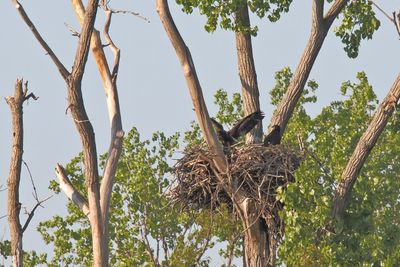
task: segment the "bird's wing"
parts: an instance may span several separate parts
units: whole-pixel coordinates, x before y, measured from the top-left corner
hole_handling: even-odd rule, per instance
[[[228,132],[232,137],[236,139],[246,134],[254,128],[264,117],[264,113],[260,111],[256,111],[256,112],[250,114],[242,119]]]
[[[214,126],[220,131],[224,131],[224,129],[222,125],[214,119],[212,117],[211,120]]]

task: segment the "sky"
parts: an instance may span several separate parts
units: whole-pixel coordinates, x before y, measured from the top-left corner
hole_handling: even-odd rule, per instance
[[[55,178],[54,169],[56,163],[65,164],[82,150],[79,136],[69,114],[65,114],[67,103],[66,85],[56,68],[22,20],[10,1],[0,1],[0,21],[3,26],[0,54],[0,117],[2,125],[0,129],[0,186],[5,187],[9,168],[12,135],[10,110],[3,98],[14,93],[15,80],[22,77],[29,82],[29,90],[40,98],[36,101],[30,100],[24,106],[24,161],[28,163],[41,199],[53,194],[48,188],[50,180]],[[160,130],[168,134],[188,129],[190,121],[195,120],[195,115],[179,62],[156,12],[155,1],[133,1],[113,0],[110,7],[138,12],[151,22],[131,15],[114,15],[110,31],[113,40],[121,50],[121,59],[118,86],[124,132],[136,126],[143,138],[149,138],[153,132]],[[359,58],[355,59],[348,58],[339,39],[330,31],[309,77],[319,82],[318,103],[307,107],[310,113],[316,115],[325,105],[340,98],[339,85],[346,80],[355,81],[357,71],[365,71],[380,100],[384,98],[399,71],[398,60],[400,42],[394,26],[383,14],[377,11],[382,26],[371,40],[362,42]],[[260,28],[257,38],[253,38],[253,50],[259,85],[261,108],[266,114],[263,126],[267,125],[273,111],[268,94],[273,85],[275,72],[286,66],[295,69],[309,37],[311,21],[311,1],[294,1],[288,14],[284,15],[278,23],[251,17],[252,23]],[[217,111],[213,101],[215,90],[222,88],[231,93],[240,91],[240,81],[238,75],[234,33],[218,29],[213,35],[204,31],[205,18],[196,11],[191,15],[183,14],[173,0],[169,3],[174,20],[192,54],[208,108],[211,116]],[[70,34],[66,24],[79,31],[79,26],[69,1],[42,0],[38,1],[21,1],[26,11],[46,41],[68,69],[72,66],[78,39]],[[90,54],[83,81],[83,92],[87,112],[95,130],[98,153],[105,153],[109,144],[109,131],[107,108],[101,81],[93,59]],[[60,214],[65,214],[65,206],[68,200],[64,194],[58,194],[44,204],[44,208],[39,208],[24,236],[24,249],[41,249],[48,252],[53,248],[45,246],[35,229],[39,222]],[[29,210],[35,205],[27,171],[24,167],[22,172],[20,202]],[[389,13],[399,9],[398,1],[379,1],[381,7]],[[0,220],[0,239],[7,239],[9,235],[6,217]],[[0,191],[0,217],[6,214],[6,191]],[[96,24],[98,29],[102,27],[104,17],[100,9]],[[22,223],[28,216],[21,214]],[[214,261],[215,266],[221,265],[218,261]]]

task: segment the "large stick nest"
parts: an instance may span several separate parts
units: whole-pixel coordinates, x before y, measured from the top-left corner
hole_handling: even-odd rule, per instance
[[[183,157],[177,162],[174,168],[174,175],[176,178],[176,183],[169,193],[172,200],[179,202],[185,207],[198,209],[205,208],[214,208],[223,203],[232,208],[233,204],[229,193],[226,189],[235,192],[241,191],[244,196],[255,200],[258,204],[271,212],[276,205],[276,190],[279,186],[286,187],[287,183],[294,181],[293,172],[299,167],[301,159],[298,153],[294,150],[281,145],[269,146],[266,147],[259,144],[245,145],[236,147],[232,147],[228,156],[229,166],[229,170],[223,181],[217,177],[215,168],[212,159],[212,155],[210,151],[202,146],[193,147],[186,150]]]

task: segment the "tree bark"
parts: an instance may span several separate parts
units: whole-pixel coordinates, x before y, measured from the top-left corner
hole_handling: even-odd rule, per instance
[[[261,267],[272,266],[272,258],[270,254],[268,232],[264,224],[261,223],[260,216],[260,209],[253,200],[246,198],[243,201],[237,202],[240,210],[240,215],[242,223],[244,230],[244,243],[243,260],[244,266],[251,267]]]
[[[328,32],[332,24],[333,20],[337,17],[348,1],[349,0],[336,0],[331,7],[325,16],[323,16],[324,1],[318,0],[313,0],[312,25],[311,34],[305,49],[291,81],[282,99],[274,113],[269,126],[270,130],[273,125],[280,125],[282,135],[285,130],[288,122],[293,113],[295,107],[298,101],[301,96],[310,73]]]
[[[109,235],[108,226],[109,210],[111,194],[116,170],[122,147],[122,142],[124,133],[122,127],[122,123],[120,111],[117,87],[116,83],[119,64],[120,53],[119,49],[115,46],[108,33],[110,22],[111,24],[111,11],[106,10],[106,22],[104,26],[104,34],[109,45],[114,54],[114,64],[112,72],[110,70],[101,41],[99,31],[94,28],[92,33],[90,45],[102,80],[107,100],[107,104],[111,131],[111,139],[106,162],[103,174],[103,179],[100,188],[100,203],[102,215],[103,232],[103,236],[105,240],[104,245],[108,246]],[[77,17],[80,24],[83,25],[85,14],[85,10],[81,0],[72,0],[72,4]],[[108,253],[108,248],[105,248],[106,253]]]
[[[244,198],[244,200],[238,202],[241,210],[242,218],[242,222],[244,229],[244,243],[243,260],[245,266],[271,266],[268,260],[270,257],[269,243],[268,230],[266,227],[261,227],[260,211],[252,200],[248,198]],[[253,54],[251,36],[248,32],[235,32],[239,75],[241,83],[241,87],[244,111],[246,116],[260,109],[258,83]],[[247,0],[243,0],[236,13],[236,22],[247,28],[251,27]],[[246,135],[246,144],[261,143],[263,138],[262,121],[253,130]]]
[[[400,74],[399,74],[384,100],[382,102],[373,117],[367,129],[360,139],[342,174],[341,179],[336,189],[333,200],[332,213],[332,218],[336,220],[341,220],[348,206],[349,198],[354,184],[358,176],[365,161],[379,138],[395,108],[396,103],[399,101],[400,95]]]
[[[157,6],[157,11],[167,34],[173,46],[180,61],[185,79],[188,87],[199,123],[201,129],[203,133],[210,151],[212,151],[214,155],[214,161],[216,166],[221,173],[227,173],[227,162],[221,145],[218,140],[212,125],[204,99],[193,61],[189,50],[182,38],[174,22],[170,13],[167,0],[157,0],[156,4]]]
[[[13,140],[10,165],[9,176],[7,181],[8,195],[8,219],[10,228],[11,242],[11,253],[13,266],[18,267],[23,266],[23,257],[22,242],[23,232],[19,217],[21,207],[21,203],[19,201],[19,190],[23,149],[23,102],[25,101],[25,97],[22,86],[22,80],[16,80],[14,97],[7,97],[6,101],[10,108],[12,116]]]
[[[252,48],[251,35],[247,32],[235,32],[236,39],[236,43],[238,63],[238,67],[241,84],[243,104],[245,115],[251,114],[256,111],[260,110],[259,96],[259,92]],[[250,23],[247,0],[243,0],[236,14],[236,18],[237,22],[248,28],[250,27]],[[261,143],[263,135],[262,128],[262,123],[261,121],[246,136],[246,144]]]

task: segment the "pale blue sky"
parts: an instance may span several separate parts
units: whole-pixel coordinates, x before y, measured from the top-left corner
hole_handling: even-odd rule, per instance
[[[187,129],[190,121],[196,119],[178,60],[155,11],[155,1],[131,1],[115,0],[111,3],[114,8],[133,10],[148,18],[150,23],[129,15],[118,15],[113,17],[111,32],[114,42],[121,48],[121,62],[118,83],[123,125],[126,132],[134,126],[138,128],[144,138],[149,137],[152,132],[160,130],[169,134]],[[67,105],[65,84],[53,63],[45,53],[22,20],[10,1],[0,1],[0,21],[3,26],[0,56],[0,98],[13,94],[15,79],[21,77],[29,81],[29,89],[41,98],[37,101],[30,100],[24,107],[24,160],[29,164],[41,198],[52,193],[47,189],[50,179],[54,178],[54,167],[57,162],[65,164],[81,150],[80,140],[69,114],[65,115]],[[308,109],[314,115],[325,105],[339,97],[339,88],[342,81],[354,79],[358,71],[365,71],[379,98],[383,98],[398,73],[399,41],[393,24],[379,12],[381,27],[372,40],[363,42],[358,59],[348,59],[339,40],[330,32],[315,64],[310,77],[320,84],[318,92],[319,102]],[[273,110],[269,103],[268,92],[273,85],[274,72],[289,65],[294,71],[309,35],[311,18],[311,1],[294,1],[289,15],[285,15],[278,23],[272,24],[266,20],[261,21],[253,17],[252,22],[260,27],[259,35],[252,40],[261,97],[261,106],[266,115],[266,126]],[[236,60],[236,53],[233,33],[220,30],[213,34],[206,33],[203,28],[205,19],[196,12],[192,15],[183,14],[173,0],[169,3],[176,23],[192,54],[210,113],[216,113],[212,95],[219,87],[234,93],[240,89]],[[67,23],[79,29],[69,1],[22,1],[30,17],[51,47],[69,70],[72,64],[77,41],[63,24]],[[98,152],[103,153],[108,148],[109,134],[107,111],[104,94],[96,67],[90,54],[84,78],[83,90],[87,112],[95,129]],[[45,203],[45,209],[39,209],[24,236],[24,248],[51,251],[51,247],[45,247],[34,229],[39,222],[64,212],[67,199],[62,193]],[[3,125],[0,129],[0,185],[6,186],[11,146],[11,117],[7,104],[0,100],[0,117]],[[21,186],[21,202],[30,210],[34,204],[29,178],[23,167]],[[379,4],[390,13],[399,8],[399,1],[387,0]],[[0,193],[0,216],[6,214],[6,191]],[[0,220],[0,237],[8,237],[7,218]],[[103,16],[99,10],[98,28],[102,28]],[[22,215],[22,223],[27,216]]]

